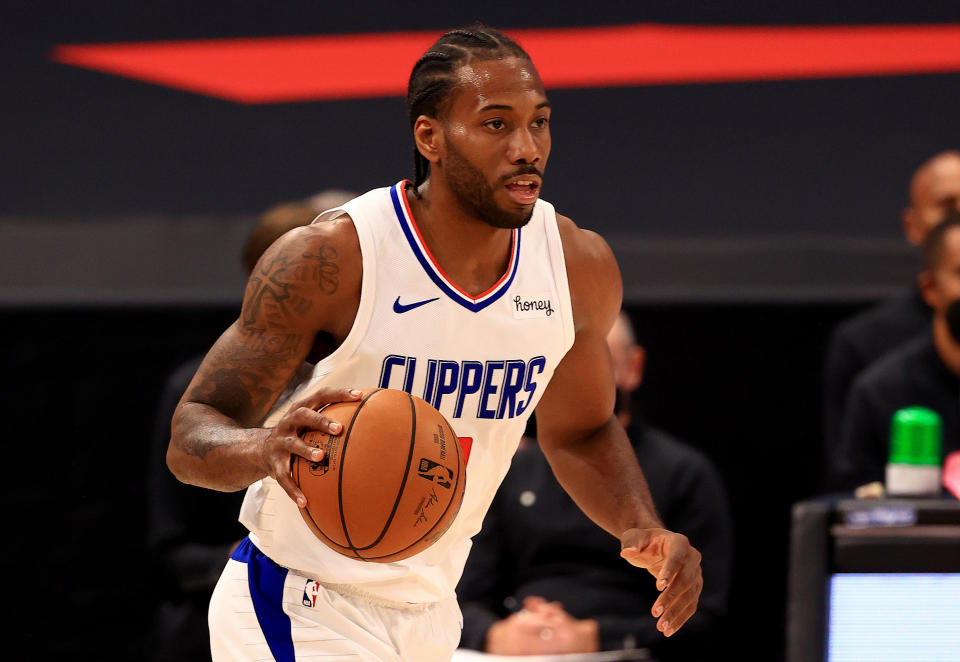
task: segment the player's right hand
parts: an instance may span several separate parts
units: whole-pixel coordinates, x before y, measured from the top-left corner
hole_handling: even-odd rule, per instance
[[[303,441],[302,434],[311,431],[318,431],[333,435],[342,433],[342,426],[318,411],[328,404],[359,400],[363,394],[358,390],[342,388],[323,388],[293,405],[263,439],[258,449],[261,469],[269,476],[275,479],[288,495],[301,509],[307,506],[306,498],[292,478],[291,468],[293,456],[299,456],[310,462],[319,462],[323,457],[323,450],[311,447]]]

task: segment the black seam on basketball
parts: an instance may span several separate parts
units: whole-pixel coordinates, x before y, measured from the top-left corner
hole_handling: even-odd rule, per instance
[[[354,549],[364,551],[370,549],[378,544],[382,540],[394,518],[403,495],[409,473],[416,442],[416,435],[417,421],[415,404],[411,395],[406,393],[411,406],[411,435],[406,466],[403,473],[403,478],[398,490],[394,505],[386,522],[379,536],[369,545]],[[374,557],[361,557],[368,559]]]
[[[333,546],[342,549],[346,549],[342,545],[331,538],[324,532],[308,508],[302,511],[305,512],[314,526],[316,531]],[[301,488],[300,474],[302,465],[303,465],[307,462],[298,456],[296,464],[297,470],[296,478],[297,486]]]
[[[343,442],[340,451],[340,469],[338,473],[337,500],[341,518],[341,523],[347,543],[347,548],[351,550],[359,559],[365,560],[357,551],[357,547],[353,545],[347,526],[345,516],[343,509],[342,482],[345,465],[345,458],[347,446],[352,429],[361,409],[371,397],[382,389],[377,389],[363,398],[355,410],[347,430],[344,436]]]
[[[328,536],[323,530],[308,508],[302,511],[305,512],[314,526],[316,531],[334,547],[342,549],[348,549]],[[298,456],[296,465],[297,467],[297,473],[296,477],[297,481],[297,486],[302,488],[300,478],[301,466],[307,462]]]
[[[418,544],[433,532],[446,515],[453,501],[453,497],[457,492],[461,478],[465,481],[465,464],[464,466],[464,472],[458,472],[457,480],[451,493],[451,497],[448,501],[442,514],[437,519],[433,526],[418,539],[402,549],[383,555],[375,557],[368,556],[363,558],[369,561],[374,561],[396,555],[401,554],[412,547]],[[457,465],[459,469],[459,458],[461,453],[459,445],[459,439],[455,434],[452,428],[444,417],[444,422],[456,441],[458,460]],[[452,520],[447,524],[447,528],[453,524]],[[462,504],[462,499],[458,507],[458,511]]]

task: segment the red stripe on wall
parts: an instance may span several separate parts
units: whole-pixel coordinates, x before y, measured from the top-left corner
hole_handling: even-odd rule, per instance
[[[701,27],[640,24],[626,26],[508,31],[530,52],[548,88],[573,88],[937,73],[960,72],[960,24],[822,27]],[[405,95],[407,78],[415,61],[440,34],[432,31],[392,33],[58,46],[51,55],[55,61],[243,103],[267,103]]]

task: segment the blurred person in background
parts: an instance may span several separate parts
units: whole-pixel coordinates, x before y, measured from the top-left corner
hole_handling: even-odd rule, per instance
[[[848,490],[874,482],[883,482],[888,458],[892,416],[897,410],[910,406],[929,407],[939,414],[943,423],[942,450],[944,456],[960,449],[960,212],[954,211],[926,235],[923,245],[924,270],[918,278],[922,298],[932,311],[932,318],[920,334],[875,362],[856,379],[850,393],[837,450],[837,487]]]
[[[608,335],[617,392],[616,414],[626,429],[650,487],[654,502],[666,526],[685,535],[703,554],[703,589],[698,610],[683,629],[668,640],[660,636],[647,606],[658,594],[651,577],[618,558],[619,542],[588,519],[557,482],[542,451],[532,438],[518,450],[472,548],[457,591],[464,619],[462,647],[505,655],[581,653],[603,650],[649,648],[658,661],[714,659],[727,603],[732,551],[731,521],[725,491],[716,469],[702,453],[645,423],[633,397],[642,380],[646,353],[637,343],[629,317],[622,312]]]
[[[148,545],[158,581],[159,600],[148,655],[150,660],[191,662],[211,659],[207,618],[207,609],[212,591],[234,546],[247,534],[237,518],[244,493],[216,492],[181,483],[167,469],[165,457],[170,435],[170,423],[175,407],[204,357],[198,356],[187,361],[171,372],[166,381],[157,407],[148,469],[149,503]],[[309,224],[321,211],[338,206],[357,195],[349,192],[330,189],[304,200],[279,203],[262,213],[246,239],[241,256],[245,274],[252,273],[259,257],[275,240],[293,228]]]
[[[832,333],[827,350],[824,376],[823,425],[828,474],[837,471],[839,437],[851,386],[859,374],[881,356],[929,328],[931,311],[915,283],[902,295],[879,303],[843,322]],[[960,210],[960,151],[950,150],[936,154],[921,165],[912,176],[909,187],[909,205],[902,211],[902,223],[905,236],[911,245],[920,246],[931,229],[941,222],[951,210]]]

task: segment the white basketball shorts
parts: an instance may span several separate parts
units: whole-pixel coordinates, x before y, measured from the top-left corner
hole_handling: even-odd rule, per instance
[[[209,613],[212,658],[214,662],[294,661],[313,660],[328,662],[448,662],[459,642],[462,628],[461,615],[455,597],[430,605],[415,605],[409,608],[376,604],[363,597],[342,594],[277,564],[267,557],[246,537],[228,562],[211,598]]]

